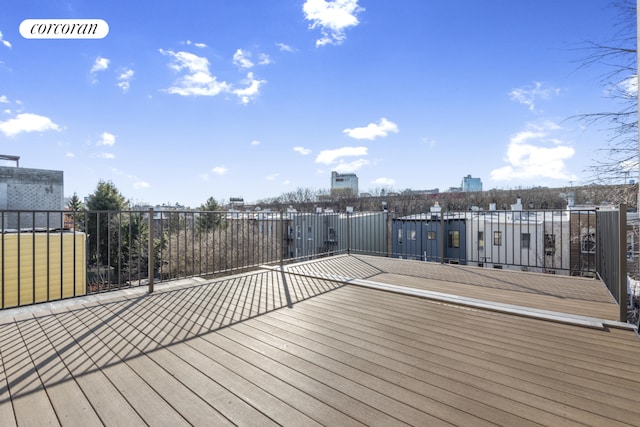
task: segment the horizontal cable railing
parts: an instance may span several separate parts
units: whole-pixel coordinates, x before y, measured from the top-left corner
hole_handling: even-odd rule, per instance
[[[143,211],[0,211],[0,222],[2,227],[0,259],[1,309],[139,286],[148,286],[151,292],[154,283],[193,277],[212,277],[252,270],[266,264],[279,264],[341,254],[364,254],[484,267],[594,277],[597,271],[596,246],[606,247],[609,235],[596,236],[596,211],[479,211],[426,213],[398,216],[391,212],[247,212],[225,211],[161,210],[150,209]]]

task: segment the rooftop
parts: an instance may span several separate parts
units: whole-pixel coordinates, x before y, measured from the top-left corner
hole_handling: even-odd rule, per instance
[[[0,323],[0,425],[46,424],[79,425],[275,425],[540,425],[578,424],[601,425],[638,425],[640,410],[636,398],[640,381],[640,340],[632,326],[615,322],[619,310],[603,284],[595,280],[365,256],[343,255],[242,274],[213,280],[190,279],[157,286],[155,292],[147,295],[142,288],[2,311]]]

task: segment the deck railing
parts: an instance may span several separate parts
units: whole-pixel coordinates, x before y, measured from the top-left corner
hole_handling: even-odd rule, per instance
[[[0,238],[0,260],[1,308],[5,308],[137,286],[148,286],[152,292],[154,283],[197,276],[208,278],[255,269],[264,264],[279,264],[340,254],[367,254],[448,263],[456,263],[488,268],[505,268],[527,271],[594,277],[611,265],[610,257],[616,257],[609,248],[626,238],[623,231],[598,228],[600,213],[594,210],[437,212],[399,217],[391,212],[260,212],[168,210],[149,210],[139,211],[0,211],[0,222],[3,232]]]

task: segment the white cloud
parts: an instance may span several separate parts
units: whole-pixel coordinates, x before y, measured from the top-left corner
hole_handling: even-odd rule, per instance
[[[237,49],[233,56],[233,63],[237,66],[244,68],[251,68],[254,66],[253,62],[248,58],[252,57],[250,52],[246,52],[240,49]]]
[[[29,113],[21,113],[10,119],[0,123],[0,131],[7,136],[11,137],[24,132],[42,132],[50,130],[60,131],[61,130],[59,126],[53,122],[47,117]]]
[[[322,46],[328,44],[333,44],[338,45],[342,44],[346,37],[345,32],[346,28],[358,26],[359,22],[356,15],[364,10],[366,10],[358,5],[358,0],[306,0],[303,6],[303,11],[306,19],[310,21],[309,29],[318,29],[322,32],[322,37],[316,41],[316,46]]]
[[[542,179],[575,180],[576,176],[567,170],[565,162],[574,156],[575,150],[564,141],[549,134],[560,129],[558,125],[552,122],[544,122],[537,124],[529,124],[526,129],[515,134],[511,137],[504,160],[509,164],[491,171],[491,179],[498,181],[506,181],[522,179],[527,180]]]
[[[361,146],[359,147],[344,147],[337,149],[329,150],[325,150],[321,151],[315,159],[316,163],[320,163],[329,165],[334,163],[342,157],[366,156],[368,151],[367,147]]]
[[[247,85],[243,88],[234,88],[231,84],[224,82],[219,82],[216,77],[212,75],[209,68],[210,64],[207,58],[198,56],[188,52],[179,52],[167,51],[160,49],[161,54],[172,57],[173,62],[168,66],[177,73],[183,73],[183,75],[174,82],[173,86],[163,91],[184,96],[214,96],[223,93],[231,93],[239,97],[242,104],[247,104],[259,94],[260,86],[267,81],[255,79],[253,73],[249,72],[241,84]]]
[[[1,43],[8,48],[10,48],[12,47],[11,43],[3,38],[3,35],[1,31],[0,32],[0,43]]]
[[[159,51],[164,55],[171,57],[173,61],[169,66],[172,70],[178,73],[185,71],[184,75],[174,82],[174,85],[164,91],[172,94],[176,94],[184,96],[213,96],[229,91],[230,85],[225,82],[219,82],[211,73],[209,69],[210,64],[207,58],[201,57],[191,53],[167,51],[160,49]]]
[[[75,157],[75,154],[71,152],[67,152],[65,155],[66,157],[73,158]]]
[[[192,45],[199,48],[206,48],[207,46],[205,43],[193,42],[191,40],[187,40],[185,43],[188,45]]]
[[[289,52],[293,52],[294,50],[292,47],[286,44],[282,43],[275,43],[278,47],[280,51]]]
[[[226,167],[222,166],[217,166],[213,168],[212,168],[211,172],[213,172],[213,173],[221,176],[226,174],[228,173],[228,169]]]
[[[621,81],[617,86],[618,91],[622,92],[623,96],[629,98],[634,98],[638,96],[638,76],[634,75]]]
[[[110,61],[108,58],[106,58],[98,56],[94,62],[94,63],[90,71],[92,74],[101,71],[108,69]]]
[[[260,87],[267,81],[255,79],[252,72],[247,73],[247,78],[242,80],[243,88],[235,88],[230,84],[226,82],[219,82],[216,77],[212,75],[209,69],[209,59],[187,52],[176,52],[160,49],[160,53],[167,56],[170,56],[173,60],[169,67],[176,72],[184,74],[169,88],[164,90],[165,92],[184,96],[214,96],[223,93],[230,93],[239,97],[241,103],[246,105],[254,99],[260,92]]]
[[[301,146],[297,146],[293,148],[293,152],[294,151],[302,155],[309,155],[312,151],[311,149],[305,148]]]
[[[366,127],[352,128],[348,128],[343,131],[345,133],[350,137],[356,139],[366,139],[373,140],[377,137],[385,137],[390,132],[398,133],[398,126],[385,118],[381,118],[378,124],[372,123],[368,124]]]
[[[135,175],[125,173],[125,171],[115,168],[110,169],[114,175],[126,177],[128,180],[133,181],[132,187],[137,190],[140,189],[149,188],[151,185],[147,182],[142,180]],[[105,153],[101,153],[108,156],[103,158],[113,158],[111,154]]]
[[[118,81],[117,86],[124,92],[122,93],[127,93],[129,89],[130,85],[130,82],[134,75],[134,70],[128,68],[124,68],[119,74],[117,78]]]
[[[282,185],[288,185],[290,184],[290,180],[286,180],[282,182]]]
[[[9,101],[7,97],[5,96],[7,95],[4,95],[0,96],[0,103],[9,103]]]
[[[557,95],[561,92],[559,88],[543,88],[543,83],[538,82],[534,82],[534,86],[513,89],[509,94],[510,99],[528,107],[531,112],[536,112],[536,100],[541,99],[546,100],[551,98],[553,95]]]
[[[251,140],[251,145],[254,146],[260,145],[262,143],[258,140],[253,140],[252,142]]]
[[[106,159],[110,160],[115,159],[115,155],[111,153],[103,152],[99,153],[97,155],[98,158]]]
[[[114,145],[116,140],[116,136],[108,132],[103,132],[100,137],[100,138],[96,144],[98,146],[112,146]]]
[[[395,180],[391,178],[384,177],[380,177],[372,181],[373,184],[385,186],[392,186],[395,184]]]
[[[261,53],[258,56],[258,63],[261,65],[267,65],[271,63],[271,59],[270,58],[267,54]]]
[[[269,181],[274,181],[278,178],[279,174],[280,173],[275,173],[270,175],[269,175],[264,178]]]
[[[427,137],[423,137],[425,138],[422,138],[422,142],[426,145],[431,148],[436,146],[437,145],[437,141]]]
[[[242,104],[247,104],[254,98],[259,94],[259,90],[261,85],[267,81],[255,79],[253,73],[249,72],[244,82],[248,86],[242,89],[235,89],[231,92],[239,97]]]
[[[352,173],[369,164],[369,161],[365,159],[360,159],[350,162],[341,162],[336,165],[331,168],[339,173]]]

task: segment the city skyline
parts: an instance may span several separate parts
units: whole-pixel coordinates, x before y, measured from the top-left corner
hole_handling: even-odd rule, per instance
[[[581,68],[588,41],[606,42],[615,38],[618,11],[611,4],[598,1],[485,2],[322,0],[269,2],[237,1],[190,1],[158,5],[152,2],[89,4],[78,0],[63,3],[38,1],[8,6],[0,18],[0,153],[20,156],[20,167],[64,171],[65,196],[92,194],[100,180],[113,182],[127,199],[153,204],[178,202],[195,208],[211,197],[222,200],[240,196],[248,203],[304,188],[329,189],[331,171],[358,174],[360,193],[379,188],[418,190],[457,187],[465,175],[481,178],[484,188],[559,187],[588,183],[588,168],[613,135],[605,126],[588,126],[572,117],[617,108],[600,78],[608,69],[601,65]],[[23,20],[34,19],[100,19],[109,24],[109,34],[101,40],[44,40],[23,38],[19,29]],[[620,89],[637,94],[637,78]]]

